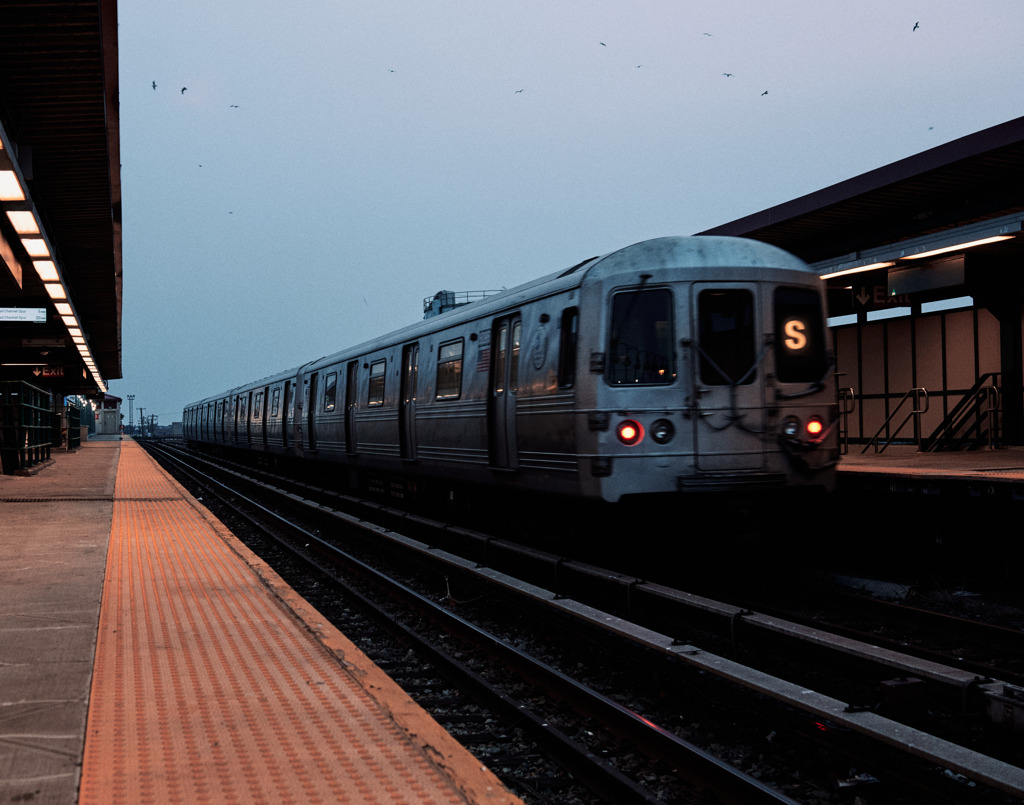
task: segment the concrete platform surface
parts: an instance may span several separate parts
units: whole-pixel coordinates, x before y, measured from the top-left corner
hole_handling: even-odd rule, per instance
[[[129,441],[89,441],[78,453],[56,455],[55,464],[34,477],[0,479],[0,691],[0,802],[85,803],[245,802],[518,803],[496,778],[159,467],[137,444]]]

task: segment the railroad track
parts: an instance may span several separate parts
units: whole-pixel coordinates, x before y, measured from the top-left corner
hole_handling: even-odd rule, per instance
[[[301,544],[331,543],[318,534],[354,529],[372,534],[377,556],[386,544],[390,553],[412,557],[416,580],[428,587],[444,578],[445,590],[432,593],[443,600],[444,623],[426,644],[452,644],[451,634],[460,634],[456,655],[477,656],[485,645],[497,653],[499,670],[541,654],[545,670],[519,668],[512,680],[534,679],[524,702],[511,696],[486,672],[469,669],[478,677],[476,695],[495,694],[514,712],[536,711],[534,731],[558,724],[558,737],[535,738],[543,754],[607,755],[613,759],[600,770],[573,767],[572,773],[615,801],[654,799],[684,801],[696,788],[714,790],[724,801],[830,801],[844,801],[836,785],[884,791],[887,801],[1010,802],[1024,795],[1024,772],[1011,761],[992,756],[909,723],[882,716],[869,704],[820,692],[731,658],[748,655],[744,642],[783,641],[789,650],[799,646],[798,665],[838,648],[843,659],[821,666],[870,666],[873,683],[893,675],[923,677],[928,688],[954,689],[974,709],[978,698],[1006,692],[990,678],[916,659],[695,595],[663,587],[387,509],[335,498],[334,502],[356,506],[358,517],[313,503],[293,491],[283,493],[289,507],[306,508],[307,529],[298,538]],[[400,622],[427,619],[418,600],[431,598],[402,581]],[[453,652],[421,647],[433,667],[448,664]],[[606,652],[599,666],[609,679],[593,679],[594,651]],[[687,639],[678,632],[683,622],[701,639]],[[522,624],[498,623],[511,611]],[[716,653],[707,646],[725,640],[726,650]],[[754,779],[756,774],[771,780],[774,788]],[[464,600],[479,595],[480,604],[467,605]],[[727,731],[734,747],[723,748]],[[516,603],[495,608],[493,600]],[[453,596],[452,587],[470,592]],[[372,510],[376,523],[365,520]]]

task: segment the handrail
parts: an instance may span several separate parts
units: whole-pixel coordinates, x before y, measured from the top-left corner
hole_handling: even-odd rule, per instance
[[[995,446],[999,440],[998,435],[1000,425],[998,416],[1000,396],[997,381],[1001,372],[990,372],[981,376],[924,442],[924,450],[928,452],[938,450],[941,446],[950,447],[955,446],[957,430],[973,415],[975,419],[973,425],[966,429],[959,439],[964,440],[972,437],[977,444],[980,436],[984,434],[990,448]],[[986,431],[982,427],[984,420],[990,424]],[[983,385],[991,380],[991,386]]]
[[[849,451],[849,430],[848,419],[850,414],[852,414],[856,407],[856,396],[852,387],[846,387],[838,389],[838,394],[840,425],[839,437],[841,454],[846,455]]]
[[[915,439],[920,450],[921,443],[920,428],[920,416],[928,411],[928,391],[923,388],[913,388],[906,393],[875,434],[864,447],[862,454],[867,452],[868,448],[874,445],[876,453],[883,452],[892,442],[907,423],[913,418],[915,423]],[[911,410],[897,428],[893,431],[880,450],[878,446],[881,433],[886,429],[890,422],[909,399],[913,399],[913,406]],[[919,404],[923,398],[924,407],[920,409]]]

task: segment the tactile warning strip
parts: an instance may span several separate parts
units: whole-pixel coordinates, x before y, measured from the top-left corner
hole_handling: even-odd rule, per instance
[[[344,667],[322,647],[258,578],[140,447],[126,443],[120,457],[83,764],[80,803],[170,803],[290,802],[427,803],[466,802],[466,798],[406,732],[398,727]],[[515,799],[494,791],[496,802]]]

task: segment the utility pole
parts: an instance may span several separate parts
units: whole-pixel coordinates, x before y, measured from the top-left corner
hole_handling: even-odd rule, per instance
[[[128,394],[127,396],[129,403],[129,431],[130,435],[134,437],[135,433],[134,430],[133,407],[135,396],[134,394]]]
[[[145,439],[145,427],[144,408],[140,406],[140,420],[141,436]]]

